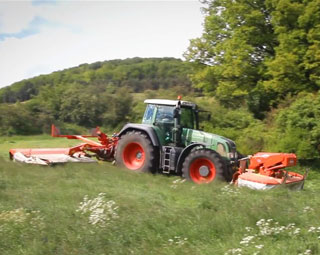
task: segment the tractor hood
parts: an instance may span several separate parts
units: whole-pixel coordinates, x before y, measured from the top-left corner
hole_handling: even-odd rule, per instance
[[[222,136],[202,131],[198,130],[188,129],[184,128],[182,134],[182,139],[183,143],[187,146],[192,143],[200,143],[204,144],[207,148],[217,151],[221,156],[232,159],[237,157],[236,152],[236,147],[235,142],[231,140]]]

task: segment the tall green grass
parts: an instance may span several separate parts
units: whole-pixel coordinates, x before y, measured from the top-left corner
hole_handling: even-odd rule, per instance
[[[16,164],[3,158],[0,161],[0,254],[255,254],[303,254],[311,250],[311,254],[320,254],[320,223],[319,174],[316,170],[312,171],[303,191],[295,192],[284,189],[279,189],[265,192],[236,188],[223,183],[216,183],[208,185],[197,185],[187,182],[175,176],[140,174],[118,168],[107,163],[89,164],[68,164],[52,167],[46,167]],[[100,206],[114,200],[114,210],[117,217],[111,217],[106,225],[89,223],[90,212],[82,214],[78,209],[85,196],[92,200],[98,197],[100,193],[104,193]],[[46,143],[46,139],[40,140],[39,144]],[[16,139],[15,145],[21,145]],[[2,146],[1,155],[5,153]],[[261,219],[267,220],[264,225]]]

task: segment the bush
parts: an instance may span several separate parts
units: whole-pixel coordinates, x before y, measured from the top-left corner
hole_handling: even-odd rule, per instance
[[[220,104],[213,100],[207,99],[203,99],[198,101],[201,108],[210,112],[211,114],[211,121],[204,120],[201,124],[201,128],[208,132],[214,133],[231,139],[235,141],[238,149],[242,154],[252,154],[256,152],[261,151],[264,147],[265,143],[264,139],[265,131],[265,126],[263,122],[254,118],[252,114],[244,107],[236,109],[232,109],[221,106]],[[201,118],[201,112],[200,115]]]
[[[276,116],[276,122],[277,129],[281,136],[279,140],[279,149],[296,153],[299,158],[307,159],[318,158],[320,150],[319,143],[320,145],[320,94],[315,94],[301,93],[292,104],[284,109],[280,110]]]
[[[37,118],[29,111],[25,105],[20,104],[10,105],[4,104],[0,104],[0,135],[8,135],[8,136],[16,134],[17,135],[23,135],[41,133],[41,128],[38,124]]]

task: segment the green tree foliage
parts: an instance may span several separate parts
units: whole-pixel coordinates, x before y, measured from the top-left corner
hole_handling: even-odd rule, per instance
[[[270,77],[264,84],[277,92],[281,98],[290,93],[296,94],[301,91],[318,91],[320,84],[320,74],[319,70],[320,64],[320,9],[320,0],[304,1],[295,1],[285,0],[279,1],[273,0],[269,0],[268,5],[272,12],[272,24],[279,43],[275,48],[275,57],[266,61],[266,64],[268,68],[267,73]]]
[[[26,135],[33,134],[41,132],[41,124],[37,118],[31,113],[25,105],[20,104],[12,105],[4,104],[0,104],[0,135],[11,135],[15,134],[20,135]]]
[[[279,135],[279,139],[277,142],[277,150],[297,153],[300,158],[305,158],[307,159],[319,157],[320,147],[320,95],[301,93],[295,101],[288,107],[279,111],[276,117],[276,124]]]
[[[111,100],[108,100],[108,110],[103,113],[102,117],[102,121],[104,126],[110,126],[113,128],[117,128],[119,131],[125,123],[129,122],[130,116],[132,112],[133,100],[132,95],[128,92],[128,88],[120,88]]]
[[[188,75],[190,71],[189,64],[178,59],[170,58],[152,58],[148,59],[134,58],[135,59],[116,60],[86,64],[80,66],[18,82],[9,87],[4,88],[0,90],[0,100],[2,107],[10,112],[16,112],[9,118],[14,119],[24,112],[25,116],[20,118],[25,122],[36,123],[36,128],[32,129],[25,125],[18,126],[14,123],[20,123],[20,119],[16,122],[3,116],[2,128],[7,126],[8,132],[3,130],[2,134],[17,134],[37,132],[48,132],[52,122],[67,128],[72,124],[87,127],[103,126],[110,130],[116,130],[130,120],[140,120],[142,109],[138,109],[139,117],[136,116],[136,110],[131,93],[140,93],[146,90],[153,91],[164,90],[164,94],[168,95],[167,89],[171,89],[175,96],[181,92],[190,93],[191,85]],[[23,109],[21,104],[15,105],[16,102],[23,102]],[[5,103],[12,103],[5,107]]]
[[[188,60],[195,63],[195,74],[191,77],[197,86],[208,92],[212,92],[225,106],[238,106],[242,104],[249,93],[256,87],[259,82],[263,81],[266,68],[264,60],[274,55],[274,47],[277,43],[273,30],[270,18],[270,14],[265,4],[264,0],[253,1],[241,0],[237,1],[229,0],[202,1],[208,6],[204,8],[205,14],[204,32],[201,38],[193,39],[188,50],[185,55]]]
[[[266,135],[266,127],[263,122],[254,118],[252,113],[248,111],[245,107],[241,107],[237,109],[233,109],[227,108],[223,106],[214,100],[208,100],[207,98],[200,100],[199,99],[198,103],[202,109],[210,112],[211,116],[210,120],[206,120],[207,114],[206,112],[202,113],[200,111],[200,119],[202,119],[201,128],[209,132],[215,133],[229,138],[235,141],[237,145],[237,150],[243,154],[252,154],[256,152],[260,151],[265,147],[266,143],[264,138]]]
[[[147,89],[156,90],[160,88],[166,89],[178,86],[182,86],[191,90],[191,83],[188,76],[190,68],[188,64],[178,59],[170,58],[150,58],[148,59],[138,58],[122,60],[114,60],[102,62],[98,62],[91,64],[83,64],[77,67],[72,68],[46,75],[42,75],[34,78],[21,81],[13,84],[9,87],[0,89],[0,102],[7,103],[13,103],[18,101],[22,102],[30,99],[39,94],[47,93],[52,94],[49,90],[57,90],[57,88],[66,90],[86,86],[99,93],[107,91],[113,94],[118,88],[126,87],[132,90],[132,92],[142,92]]]
[[[275,106],[285,97],[289,94],[296,94],[302,91],[318,91],[320,79],[319,73],[320,59],[320,0],[303,1],[283,0],[206,0],[202,2],[207,6],[204,8],[205,18],[203,35],[199,38],[192,40],[186,55],[187,60],[194,63],[195,72],[192,79],[196,86],[215,96],[223,105],[237,107],[245,102],[256,117],[261,118],[265,116],[264,112],[269,110],[271,106]]]
[[[92,87],[72,85],[65,90],[63,86],[49,87],[42,87],[40,94],[26,104],[30,110],[32,112],[37,115],[52,116],[52,122],[71,123],[86,127],[94,127],[103,125],[107,127],[112,128],[124,123],[131,111],[132,97],[128,88],[120,88],[114,95],[107,92],[100,93]]]

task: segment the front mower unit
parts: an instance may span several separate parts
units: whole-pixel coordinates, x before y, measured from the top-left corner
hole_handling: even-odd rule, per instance
[[[303,175],[294,172],[290,172],[285,169],[287,167],[291,167],[296,165],[297,159],[295,154],[283,153],[269,153],[261,152],[252,156],[240,160],[240,166],[238,172],[234,176],[233,182],[240,187],[247,187],[252,189],[263,190],[267,190],[272,189],[278,187],[287,187],[291,189],[298,190],[302,189],[307,175],[307,172]],[[249,162],[248,168],[245,167]]]

